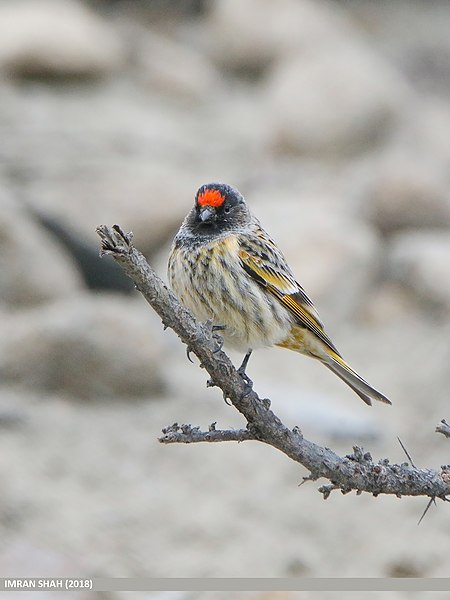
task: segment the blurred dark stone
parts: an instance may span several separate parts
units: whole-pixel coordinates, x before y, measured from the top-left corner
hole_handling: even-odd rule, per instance
[[[126,12],[132,14],[138,12],[152,16],[167,18],[180,18],[188,16],[197,17],[205,12],[207,3],[206,0],[86,0],[86,2],[95,8],[103,9],[107,9],[111,7],[114,9],[118,8],[122,12]]]
[[[91,289],[97,289],[114,291],[124,293],[130,293],[134,290],[134,286],[130,279],[125,276],[120,268],[111,257],[107,256],[100,258],[98,248],[90,245],[82,240],[74,233],[55,219],[48,216],[34,212],[34,216],[41,226],[58,239],[70,253],[78,266],[87,286]]]

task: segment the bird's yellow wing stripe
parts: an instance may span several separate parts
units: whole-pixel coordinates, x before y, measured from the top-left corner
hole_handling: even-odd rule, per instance
[[[251,264],[246,263],[254,273],[260,277],[264,282],[264,284],[272,287],[278,291],[283,294],[295,293],[296,288],[293,284],[289,279],[278,272],[274,271],[269,267],[259,267],[255,264],[249,265]]]
[[[270,285],[284,294],[295,293],[297,289],[296,283],[285,275],[272,268],[260,257],[251,255],[247,251],[240,249],[239,254],[245,270],[257,280],[261,284],[265,286]]]
[[[324,331],[322,327],[310,313],[305,306],[299,303],[295,297],[289,294],[287,295],[280,294],[280,292],[269,285],[267,289],[280,300],[280,301],[298,320],[299,324],[305,327],[317,336],[330,350],[334,355],[341,356],[331,340]]]
[[[253,256],[246,251],[242,249],[239,252],[243,267],[248,274],[277,298],[298,320],[299,325],[305,327],[317,336],[331,351],[340,357],[340,354],[330,339],[324,331],[322,325],[311,312],[308,306],[301,302],[302,292],[303,292],[296,282],[279,272],[266,265],[262,259]]]

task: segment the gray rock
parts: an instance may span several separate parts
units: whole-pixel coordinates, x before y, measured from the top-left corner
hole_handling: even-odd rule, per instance
[[[393,322],[400,326],[410,327],[410,323],[415,320],[416,322],[421,321],[423,315],[420,307],[418,304],[416,296],[411,294],[409,289],[407,288],[398,281],[389,278],[381,281],[377,287],[371,293],[358,315],[365,323],[369,323],[373,327],[384,327]]]
[[[372,168],[372,181],[367,192],[365,205],[368,218],[385,234],[404,228],[431,227],[443,227],[450,226],[450,206],[449,179],[447,173],[436,164],[435,157],[418,152],[411,152],[406,147],[393,152],[387,152],[383,157],[381,163]]]
[[[406,104],[386,147],[367,161],[365,169],[365,183],[360,190],[360,205],[365,214],[382,232],[388,234],[401,228],[438,227],[447,227],[450,223],[450,147],[447,133],[450,127],[450,113],[448,104],[436,99],[413,97]]]
[[[152,90],[159,91],[184,100],[209,101],[211,93],[219,94],[223,83],[218,72],[206,56],[189,45],[159,34],[154,31],[135,29],[134,33],[136,50],[135,55],[135,63],[138,70],[138,75],[142,82]]]
[[[440,94],[444,99],[448,99],[450,76],[450,38],[448,34],[450,27],[450,15],[449,6],[446,1],[435,2],[431,11],[427,3],[417,2],[412,3],[408,0],[399,0],[388,5],[384,3],[356,0],[350,0],[345,3],[346,8],[360,23],[364,27],[374,43],[392,63],[401,70],[416,89],[426,94]]]
[[[83,288],[82,280],[77,268],[62,246],[48,235],[26,212],[18,207],[12,199],[3,194],[0,198],[0,302],[11,306],[32,305],[59,298],[72,296]]]
[[[440,173],[439,180],[443,176],[450,180],[450,146],[448,142],[448,131],[450,127],[450,111],[448,101],[432,98],[425,98],[424,96],[410,99],[404,109],[400,126],[394,137],[394,142],[397,152],[402,152],[408,157],[413,156],[418,163],[423,162],[430,167],[433,174]]]
[[[75,0],[23,0],[19,2],[7,0],[0,4],[0,69],[13,76],[38,77],[91,77],[105,74],[117,69],[123,63],[124,53],[120,38],[110,26],[82,3]]]
[[[258,71],[266,67],[275,60],[303,48],[317,45],[317,40],[328,40],[338,38],[352,30],[345,13],[333,5],[305,0],[281,0],[275,3],[268,0],[216,0],[209,4],[206,25],[199,34],[205,36],[204,44],[217,62],[230,69],[245,71]]]
[[[371,49],[356,39],[349,38],[335,43],[326,43],[318,47],[314,45],[279,62],[272,70],[265,84],[268,119],[272,132],[274,144],[284,149],[308,154],[339,153],[353,154],[376,143],[385,136],[404,102],[406,91],[401,77],[390,69]]]
[[[428,308],[431,312],[436,307],[450,309],[450,230],[440,231],[412,231],[398,234],[393,238],[388,257],[388,266],[391,277],[400,282],[415,293],[416,297],[429,304]]]
[[[34,389],[58,391],[80,398],[94,399],[104,397],[143,397],[161,393],[164,389],[164,383],[160,374],[160,362],[163,358],[154,316],[139,298],[124,300],[105,295],[93,297],[79,297],[72,301],[63,301],[2,318],[0,341],[0,373],[3,380],[27,385]]]

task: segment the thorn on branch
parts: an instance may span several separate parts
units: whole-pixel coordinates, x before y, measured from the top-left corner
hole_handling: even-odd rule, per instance
[[[436,507],[436,500],[434,496],[432,496],[427,504],[427,505],[424,511],[417,524],[418,525],[420,525],[425,516],[433,503]]]
[[[414,468],[417,468],[412,458],[401,440],[397,435],[397,439],[401,446],[404,452],[409,460],[411,464]]]
[[[320,477],[319,476],[311,472],[308,476],[304,476],[298,486],[299,487],[303,485],[307,482],[312,481],[318,481],[316,480]]]

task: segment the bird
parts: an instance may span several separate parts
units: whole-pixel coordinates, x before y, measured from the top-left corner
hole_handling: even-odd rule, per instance
[[[247,353],[239,370],[244,375],[250,355],[254,349],[274,346],[288,349],[318,360],[342,380],[369,406],[372,399],[391,404],[389,399],[360,376],[344,359],[328,335],[313,303],[295,277],[282,252],[249,209],[243,195],[231,185],[213,182],[202,185],[196,193],[194,205],[187,215],[173,241],[168,259],[168,278],[170,286],[180,301],[201,321],[212,321],[220,330],[226,347]]]

